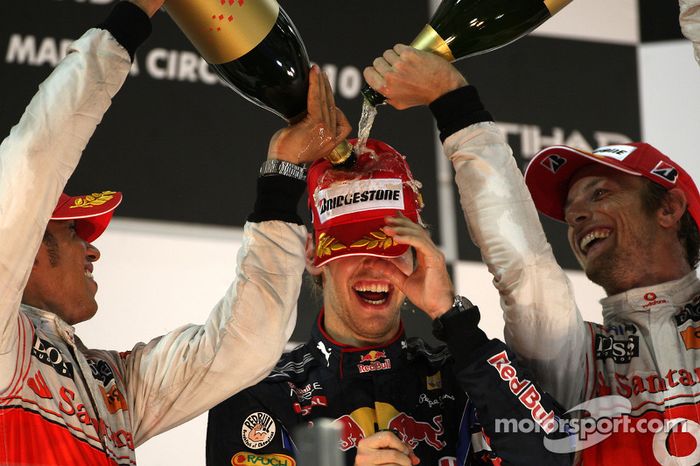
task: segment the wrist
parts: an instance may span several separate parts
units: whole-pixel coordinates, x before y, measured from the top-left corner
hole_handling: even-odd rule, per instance
[[[476,308],[468,299],[459,295],[455,295],[451,306],[445,311],[439,314],[433,321],[433,335],[437,338],[444,341],[446,340],[446,328],[450,320],[457,317],[462,316]]]

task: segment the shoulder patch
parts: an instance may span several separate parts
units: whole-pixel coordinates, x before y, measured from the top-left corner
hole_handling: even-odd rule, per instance
[[[260,449],[271,443],[275,436],[276,432],[276,427],[274,419],[268,414],[264,412],[254,412],[247,417],[244,421],[241,430],[241,436],[246,447],[253,449]]]

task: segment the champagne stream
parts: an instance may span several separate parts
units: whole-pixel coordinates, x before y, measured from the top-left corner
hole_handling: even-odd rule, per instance
[[[360,121],[358,125],[358,138],[355,149],[356,154],[363,154],[366,150],[366,144],[377,113],[377,108],[373,106],[365,99],[363,99],[363,103]]]

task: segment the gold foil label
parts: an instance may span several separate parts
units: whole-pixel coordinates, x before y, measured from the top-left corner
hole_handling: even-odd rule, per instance
[[[417,49],[434,53],[451,62],[455,60],[455,58],[445,40],[435,31],[433,27],[427,24],[414,40],[411,44],[411,46]]]
[[[549,11],[552,16],[555,14],[571,2],[573,0],[544,0],[545,5]]]
[[[342,164],[349,158],[352,153],[353,148],[347,140],[344,140],[325,157],[334,165]]]
[[[265,38],[276,22],[279,12],[279,4],[274,0],[167,0],[164,8],[206,61],[212,64],[223,64],[237,59],[249,52]]]

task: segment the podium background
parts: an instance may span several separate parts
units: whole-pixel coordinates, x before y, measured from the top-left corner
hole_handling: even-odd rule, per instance
[[[221,85],[167,15],[161,12],[153,19],[154,33],[139,51],[131,75],[89,145],[66,191],[76,194],[107,189],[124,191],[125,199],[107,233],[95,243],[103,252],[94,274],[100,285],[98,316],[77,328],[87,346],[126,349],[187,322],[202,322],[230,282],[245,217],[252,206],[257,169],[265,156],[269,138],[284,122]],[[500,50],[460,62],[458,66],[479,90],[485,103],[507,136],[522,167],[543,146],[562,143],[585,148],[643,138],[681,162],[700,181],[700,160],[694,135],[700,116],[700,74],[689,43],[679,34],[677,3],[652,0],[577,0],[530,36]],[[384,50],[397,42],[408,43],[422,27],[437,2],[281,0],[281,4],[296,23],[312,59],[329,73],[338,103],[354,125],[360,118],[362,69]],[[497,293],[476,249],[469,240],[452,181],[452,171],[440,151],[430,113],[424,107],[400,112],[384,107],[377,119],[371,135],[389,143],[407,156],[416,177],[424,183],[425,218],[450,261],[457,290],[481,306],[485,330],[493,337],[501,337],[503,324]],[[60,58],[70,42],[107,15],[113,0],[15,0],[0,3],[0,128],[6,135],[39,85]],[[147,442],[137,453],[140,465],[204,465],[205,415],[187,424]],[[543,220],[559,262],[569,269],[585,319],[601,321],[597,301],[604,293],[581,275],[566,243],[563,226]],[[303,341],[320,305],[304,288],[300,299],[298,324],[292,340]],[[409,334],[429,336],[429,321],[408,304],[403,314]]]

